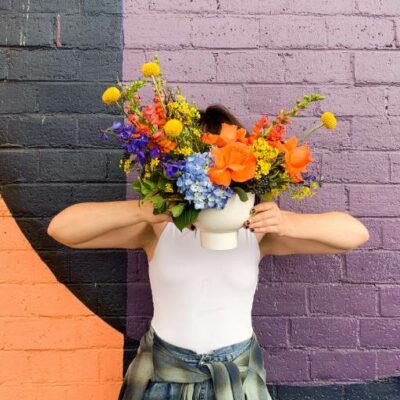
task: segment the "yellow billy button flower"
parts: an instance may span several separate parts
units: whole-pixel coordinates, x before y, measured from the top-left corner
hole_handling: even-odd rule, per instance
[[[110,105],[117,102],[121,97],[121,92],[117,87],[113,86],[108,88],[103,92],[102,96],[102,100],[106,105]]]
[[[175,137],[179,136],[183,129],[183,125],[182,122],[177,119],[171,119],[167,121],[163,128],[167,136]]]
[[[148,77],[161,75],[160,74],[161,72],[160,67],[157,62],[152,61],[154,62],[148,62],[142,65],[141,70],[144,76]]]
[[[323,124],[327,129],[335,129],[337,122],[334,114],[330,112],[324,112],[320,117]]]

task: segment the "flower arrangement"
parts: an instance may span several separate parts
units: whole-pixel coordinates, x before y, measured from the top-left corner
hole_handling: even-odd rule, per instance
[[[322,186],[323,179],[307,172],[307,168],[313,160],[309,146],[304,141],[311,133],[322,127],[332,130],[336,128],[336,117],[330,112],[323,112],[320,123],[305,132],[301,138],[294,136],[286,139],[286,125],[294,123],[292,118],[300,116],[300,110],[304,110],[313,102],[326,98],[318,93],[308,94],[297,100],[293,108],[288,111],[281,109],[273,121],[265,114],[255,122],[251,132],[232,124],[222,123],[219,135],[202,131],[199,110],[195,103],[187,101],[179,87],[170,87],[163,78],[158,55],[141,66],[142,77],[125,86],[118,82],[116,86],[109,87],[102,93],[102,100],[107,106],[116,105],[124,116],[124,122],[115,121],[111,127],[101,131],[103,137],[113,134],[125,150],[120,165],[127,174],[134,170],[138,173],[132,185],[134,190],[140,194],[142,201],[152,201],[154,214],[167,213],[171,215],[176,226],[181,230],[193,222],[201,210],[210,208],[223,209],[230,197],[237,193],[241,201],[246,201],[249,193],[253,193],[265,201],[275,200],[282,192],[288,191],[293,199],[300,199],[315,195],[316,189]],[[138,91],[149,83],[153,86],[154,95],[151,104],[143,105]]]

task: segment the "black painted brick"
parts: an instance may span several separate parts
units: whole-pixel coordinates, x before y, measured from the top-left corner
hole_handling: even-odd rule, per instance
[[[29,5],[29,13],[50,13],[54,12],[61,13],[78,13],[80,10],[80,0],[67,0],[69,1],[61,0],[41,0],[39,1],[31,1]],[[27,0],[12,0],[12,7],[14,11],[21,12],[26,12],[27,8]]]
[[[4,197],[14,216],[29,217],[49,217],[54,215],[71,204],[71,186],[66,184],[21,184],[3,185],[2,194]]]
[[[4,117],[0,117],[0,130],[3,123],[8,119],[8,132],[4,135],[5,139],[4,143],[14,146],[39,147],[58,147],[69,148],[75,146],[77,133],[77,122],[73,115],[47,115],[41,114],[39,115],[17,115]]]
[[[0,151],[0,170],[3,172],[0,176],[0,184],[4,184],[20,182],[33,182],[37,180],[39,175],[39,151],[13,150]]]
[[[96,181],[105,181],[107,170],[106,155],[102,152],[98,151],[66,150],[40,150],[40,180],[46,182],[73,182]]]
[[[10,114],[28,112],[34,112],[38,111],[38,107],[36,87],[29,83],[25,83],[5,82],[0,84],[0,114]]]
[[[11,13],[9,14],[4,14],[0,16],[0,25],[3,29],[0,29],[0,45],[9,46],[35,46],[54,47],[54,36],[55,14],[30,14],[28,19],[24,13],[18,14]]]
[[[77,48],[122,48],[122,43],[121,16],[115,15],[81,16],[83,15],[69,15],[61,17],[61,42],[63,46],[71,46]]]

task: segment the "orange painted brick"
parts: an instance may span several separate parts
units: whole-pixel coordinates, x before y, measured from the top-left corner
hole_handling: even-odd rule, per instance
[[[31,381],[35,383],[45,383],[62,382],[60,371],[61,369],[61,358],[64,354],[62,352],[50,350],[43,350],[39,351],[29,351],[29,358],[31,366],[31,373],[32,377]]]
[[[31,379],[31,366],[29,360],[29,353],[22,351],[0,351],[0,384],[18,383],[24,381],[29,382]]]
[[[49,282],[55,282],[57,281],[54,275],[51,271],[35,252],[33,249],[25,250],[2,250],[2,243],[0,243],[0,263],[1,267],[0,272],[0,283],[26,283]]]
[[[123,359],[121,356],[121,349],[98,349],[99,369],[99,378],[101,382],[112,381],[119,381],[122,379],[123,363]]]
[[[83,350],[67,351],[62,354],[60,373],[62,381],[67,382],[82,382],[99,381],[99,367],[97,349],[92,350]]]
[[[24,238],[15,221],[13,217],[0,217],[0,241],[2,250],[22,250],[31,249],[29,242]]]

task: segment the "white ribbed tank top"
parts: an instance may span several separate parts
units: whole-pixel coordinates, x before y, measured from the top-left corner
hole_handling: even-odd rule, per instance
[[[250,338],[252,334],[252,305],[258,282],[260,251],[256,235],[243,227],[239,229],[239,239],[237,248],[226,250],[210,250],[202,248],[200,244],[200,235],[198,231],[185,228],[181,231],[171,222],[167,222],[158,240],[149,264],[149,278],[152,294],[154,312],[151,323],[156,333],[167,342],[190,349],[198,353],[203,353]]]

